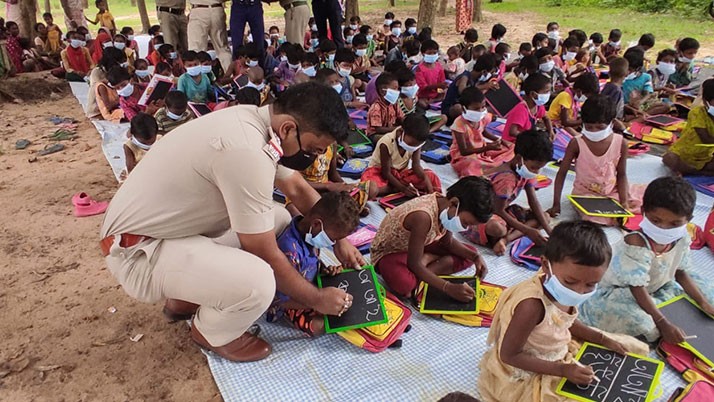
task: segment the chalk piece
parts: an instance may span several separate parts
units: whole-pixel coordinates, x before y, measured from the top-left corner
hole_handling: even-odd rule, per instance
[[[368,266],[361,270],[346,270],[335,276],[318,275],[317,280],[318,288],[333,287],[341,289],[353,297],[352,306],[340,316],[325,316],[325,332],[331,333],[360,328],[386,323],[388,319],[384,305],[384,298],[372,266]]]

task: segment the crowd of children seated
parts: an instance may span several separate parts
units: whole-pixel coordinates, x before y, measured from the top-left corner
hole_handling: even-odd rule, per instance
[[[358,184],[344,183],[336,167],[352,154],[349,145],[332,146],[301,174],[324,196],[306,217],[297,217],[277,242],[303,277],[312,280],[318,272],[337,274],[340,268],[321,266],[317,251],[352,233],[367,201],[398,191],[412,199],[388,213],[372,243],[372,261],[392,292],[411,298],[421,280],[462,302],[474,298],[473,289],[451,284],[438,277],[475,265],[479,275],[486,275],[485,263],[476,249],[451,237],[459,232],[472,242],[503,256],[510,242],[523,236],[546,248],[541,273],[505,292],[497,309],[489,339],[491,347],[481,363],[480,389],[484,400],[560,400],[553,392],[560,376],[583,385],[593,380],[592,369],[572,364],[570,338],[595,341],[616,350],[641,351],[647,346],[629,337],[596,331],[576,319],[581,303],[583,322],[607,331],[653,340],[660,336],[672,342],[682,341],[682,331],[662,317],[654,304],[685,291],[713,315],[714,290],[689,270],[687,235],[682,229],[692,217],[694,190],[680,178],[660,178],[648,185],[630,185],[626,174],[628,145],[622,134],[626,121],[641,121],[649,115],[674,113],[672,96],[694,81],[694,62],[700,43],[687,37],[654,56],[646,55],[655,43],[654,35],[646,34],[628,49],[618,28],[606,35],[573,30],[561,36],[559,23],[550,23],[529,42],[507,44],[508,28],[496,23],[482,45],[477,29],[465,29],[462,41],[453,45],[436,42],[429,27],[418,31],[412,17],[401,21],[388,11],[383,24],[367,25],[354,16],[344,28],[346,46],[339,49],[331,39],[319,37],[311,20],[302,44],[286,43],[277,26],[269,28],[265,44],[259,41],[240,46],[231,65],[221,65],[214,50],[178,52],[171,44],[165,44],[158,27],[151,27],[148,57],[141,58],[130,26],[118,30],[104,0],[97,0],[98,15],[89,22],[102,26],[95,38],[83,27],[63,34],[47,13],[43,24],[37,24],[34,46],[19,37],[17,23],[0,24],[0,39],[4,39],[1,71],[23,72],[47,69],[69,81],[87,81],[90,86],[87,116],[131,124],[125,147],[127,174],[133,170],[156,141],[190,120],[201,117],[194,105],[203,103],[210,111],[237,104],[266,105],[292,85],[313,80],[333,88],[347,108],[362,110],[366,117],[365,133],[375,149]],[[611,197],[633,212],[645,214],[641,228],[611,250],[600,227],[590,222],[566,222],[554,227],[549,218],[558,216],[565,178],[574,163],[574,195]],[[714,174],[714,79],[701,85],[701,105],[692,108],[680,138],[663,157],[664,163],[679,174]],[[451,132],[450,163],[460,180],[445,190],[438,175],[421,165],[422,147],[446,124]],[[554,184],[554,202],[546,212],[534,193],[538,172],[551,160],[556,130],[567,130],[571,137]],[[310,336],[322,332],[320,316],[278,293],[268,313],[271,320],[284,316]],[[494,119],[485,94],[509,85],[519,100],[505,116],[500,138],[485,129]],[[141,97],[154,76],[164,76],[176,85],[163,99],[142,104]],[[582,217],[603,225],[618,225],[613,219]],[[523,190],[527,197],[528,209],[514,202]],[[606,70],[609,78],[602,86],[598,78]]]

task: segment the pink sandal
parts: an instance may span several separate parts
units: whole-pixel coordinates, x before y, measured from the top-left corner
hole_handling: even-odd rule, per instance
[[[101,214],[105,212],[108,206],[108,202],[99,202],[92,199],[88,194],[83,192],[75,194],[72,198],[72,202],[75,208],[74,211],[74,215],[77,217],[84,217],[96,215]]]

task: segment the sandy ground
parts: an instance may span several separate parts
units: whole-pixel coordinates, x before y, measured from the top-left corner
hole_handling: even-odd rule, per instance
[[[161,314],[161,306],[141,304],[126,296],[106,269],[98,248],[98,232],[103,216],[76,218],[72,215],[71,196],[83,190],[99,200],[110,200],[118,186],[101,151],[99,135],[85,118],[78,104],[67,88],[66,93],[53,95],[40,103],[13,104],[0,102],[0,270],[0,340],[0,401],[144,401],[165,400],[188,401],[220,401],[221,397],[213,381],[204,357],[189,339],[186,324],[168,324]],[[44,157],[35,154],[51,141],[42,138],[55,130],[48,118],[56,115],[76,119],[79,123],[76,140],[64,142],[66,150]],[[520,15],[508,24],[510,41],[527,40],[538,29],[527,15]],[[442,44],[455,44],[461,38],[453,32],[453,9],[437,25],[435,36]],[[497,19],[486,13],[486,20],[477,27],[480,32],[488,32]],[[33,143],[27,150],[15,150],[14,145],[18,139],[30,139]],[[268,20],[265,25],[283,25],[281,20]],[[368,22],[381,20],[377,14],[365,18]],[[137,343],[129,339],[138,334],[144,335]]]

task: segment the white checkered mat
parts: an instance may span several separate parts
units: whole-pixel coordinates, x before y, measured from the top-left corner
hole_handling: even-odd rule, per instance
[[[210,352],[206,353],[211,371],[225,401],[252,401],[263,400],[288,401],[433,401],[450,392],[460,391],[477,396],[478,363],[486,348],[487,328],[466,327],[414,312],[412,319],[412,330],[402,336],[403,344],[401,348],[373,354],[352,345],[335,335],[327,335],[311,340],[286,325],[269,324],[260,319],[263,337],[273,344],[273,354],[264,361],[253,363],[232,363]],[[489,267],[488,281],[510,287],[528,278],[534,273],[512,263],[508,256],[498,257],[481,248]],[[629,182],[646,184],[654,178],[667,174],[658,157],[646,155],[628,160]],[[678,374],[667,366],[661,379],[662,395],[657,401],[664,401],[679,387],[684,385]],[[703,274],[714,272],[714,259],[709,248],[693,252],[696,269]],[[714,200],[699,193],[694,222],[702,226]],[[458,179],[449,165],[427,165],[439,175],[445,189]],[[378,225],[386,213],[375,203],[370,203],[371,213],[363,222]],[[549,208],[552,201],[552,186],[537,192],[544,208]],[[576,213],[569,203],[564,202],[561,220],[575,217]],[[622,235],[618,229],[606,229],[610,242],[617,242]],[[569,174],[563,194],[570,194],[573,176]],[[544,173],[554,179],[557,170],[548,166]],[[517,200],[525,206],[525,196]]]

